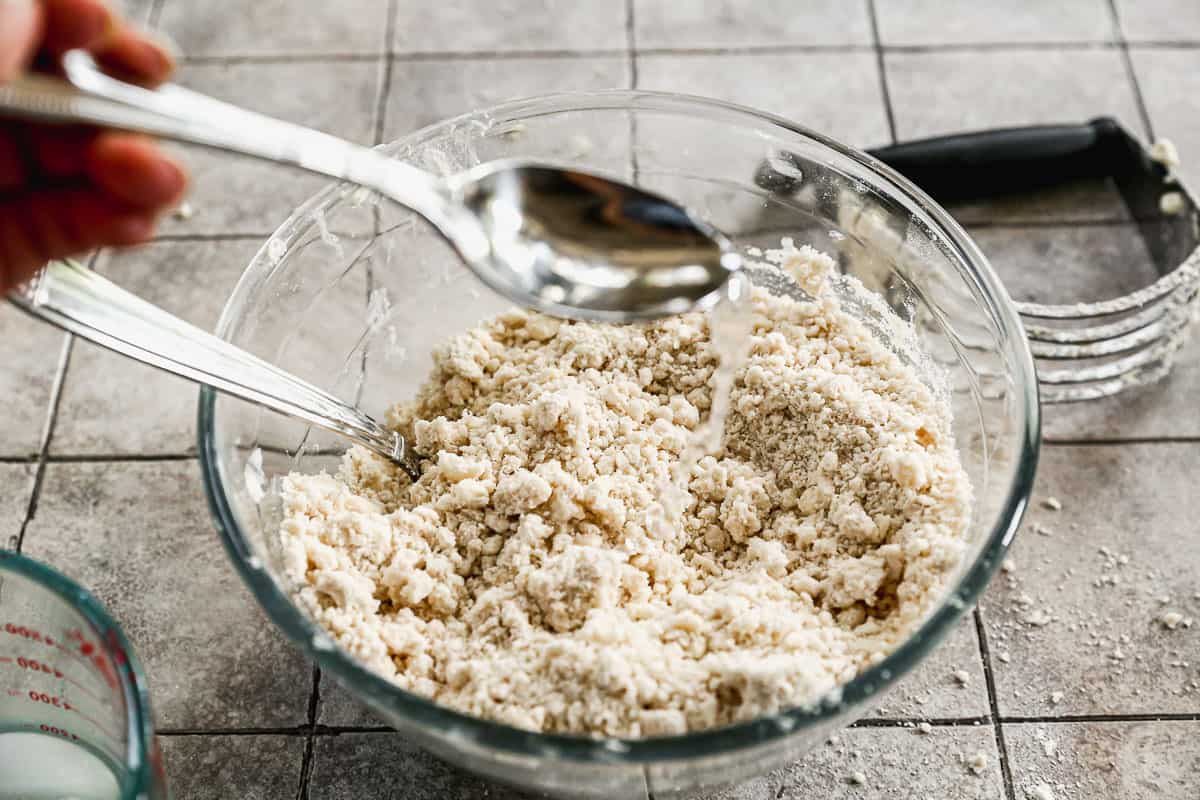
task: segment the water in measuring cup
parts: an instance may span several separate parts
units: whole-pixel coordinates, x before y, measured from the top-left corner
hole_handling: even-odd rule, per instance
[[[47,606],[32,585],[18,586],[19,577],[7,576],[0,593],[0,800],[43,800],[73,798],[80,800],[116,800],[121,797],[121,775],[117,770],[126,763],[125,706],[119,690],[115,656],[68,606]]]
[[[670,538],[676,530],[687,501],[687,485],[689,477],[701,458],[719,449],[723,440],[726,420],[730,411],[735,378],[748,356],[754,317],[750,297],[751,281],[741,272],[734,274],[726,288],[725,294],[709,315],[710,346],[718,361],[712,380],[713,390],[708,418],[696,428],[686,444],[669,482],[663,489],[660,502],[651,509],[648,520],[651,527],[660,538]]]
[[[77,744],[65,740],[56,734],[40,731],[36,733],[28,732],[0,733],[0,800],[115,800],[121,796],[116,776],[103,761]]]

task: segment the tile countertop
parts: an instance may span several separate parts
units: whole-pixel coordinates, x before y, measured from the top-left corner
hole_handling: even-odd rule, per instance
[[[1168,135],[1184,154],[1184,176],[1200,186],[1200,6],[1193,0],[1011,0],[986,4],[932,0],[637,0],[589,5],[559,0],[350,0],[338,4],[306,0],[126,0],[131,15],[170,34],[186,53],[179,80],[208,92],[371,144],[481,104],[546,91],[630,86],[714,95],[775,111],[861,146],[967,128],[1116,116],[1144,137]],[[1194,341],[1163,384],[1100,402],[1046,408],[1044,453],[1036,495],[1062,499],[1059,512],[1035,503],[1005,572],[947,642],[868,719],[794,765],[713,797],[781,799],[918,797],[1024,799],[1043,783],[1059,798],[1193,800],[1200,795],[1200,625],[1169,631],[1154,622],[1164,595],[1183,613],[1200,619],[1200,506],[1189,477],[1200,463],[1200,345]],[[194,457],[194,388],[69,337],[0,308],[0,390],[9,405],[0,423],[0,540],[64,571],[95,591],[125,626],[148,669],[171,786],[177,798],[519,797],[442,763],[385,729],[347,694],[314,671],[271,626],[238,581],[213,535]],[[207,327],[259,241],[319,183],[257,164],[192,152],[194,217],[169,221],[160,240],[134,253],[99,254],[94,264],[129,288]],[[1112,194],[1068,190],[1041,199],[957,210],[1018,298],[1049,300],[1126,291],[1149,267],[1143,246]],[[1022,622],[1031,606],[1048,611],[1050,623],[1033,630]],[[964,762],[980,752],[987,764],[975,775]],[[926,735],[910,726],[925,719],[933,725]]]

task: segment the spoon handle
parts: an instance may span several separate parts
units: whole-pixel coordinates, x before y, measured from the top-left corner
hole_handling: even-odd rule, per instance
[[[91,56],[83,51],[70,51],[61,59],[66,80],[36,73],[26,74],[0,86],[0,115],[56,123],[84,123],[148,134],[184,143],[196,144],[289,165],[372,188],[436,222],[444,216],[447,192],[443,182],[429,173],[368,148],[315,130],[239,108],[170,83],[153,90],[122,82],[100,71]]]
[[[403,437],[331,395],[253,355],[170,314],[124,290],[94,272],[72,262],[51,262],[35,279],[9,295],[11,301],[34,316],[130,358],[352,439],[400,465],[414,480],[419,477]]]

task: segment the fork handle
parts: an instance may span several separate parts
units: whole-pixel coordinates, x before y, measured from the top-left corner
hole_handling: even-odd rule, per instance
[[[34,316],[127,357],[355,440],[419,477],[403,437],[377,423],[374,419],[318,388],[241,349],[178,318],[124,290],[94,272],[72,262],[58,261],[52,262],[29,283],[9,294],[11,302]]]

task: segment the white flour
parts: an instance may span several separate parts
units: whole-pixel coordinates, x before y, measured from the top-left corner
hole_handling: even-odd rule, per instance
[[[833,261],[810,248],[768,254],[819,300],[811,303],[752,292],[753,325],[748,358],[737,374],[722,443],[690,468],[681,514],[672,528],[649,524],[673,469],[710,412],[715,368],[706,314],[690,314],[636,327],[570,323],[518,310],[451,339],[435,353],[435,369],[414,402],[395,407],[389,420],[429,457],[419,483],[359,448],[348,452],[338,476],[293,474],[283,481],[285,565],[302,601],[342,647],[403,688],[464,712],[532,730],[635,736],[674,734],[742,720],[815,700],[898,646],[929,611],[961,556],[970,503],[970,488],[953,446],[948,408],[916,376],[840,307],[826,280]]]

